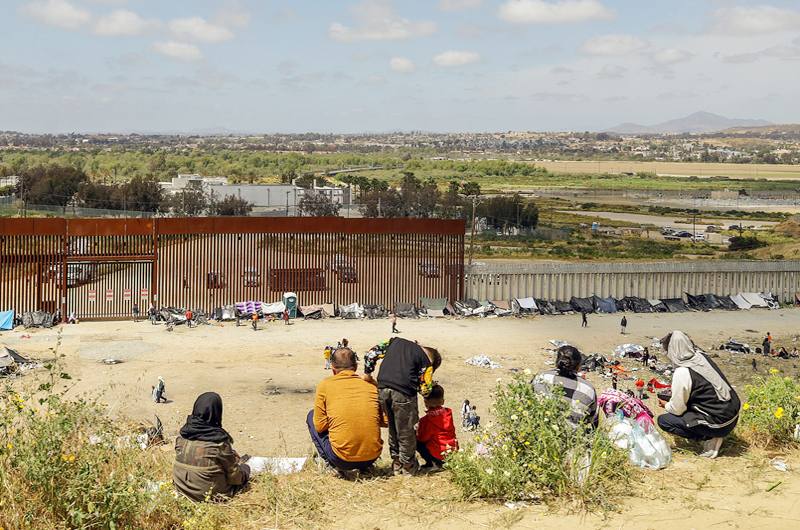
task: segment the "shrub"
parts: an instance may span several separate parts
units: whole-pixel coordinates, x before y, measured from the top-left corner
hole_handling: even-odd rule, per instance
[[[768,442],[787,442],[793,440],[795,427],[800,421],[800,383],[789,377],[780,377],[778,369],[772,369],[769,376],[765,378],[759,377],[753,384],[745,386],[745,398],[741,413],[741,424],[750,429],[757,435],[765,437]]]
[[[602,432],[571,428],[567,421],[571,411],[568,402],[557,396],[549,400],[535,393],[531,385],[520,375],[505,387],[499,386],[495,389],[493,411],[497,424],[489,424],[458,451],[450,454],[446,460],[446,468],[452,472],[452,480],[466,498],[489,498],[512,499],[541,495],[551,498],[576,499],[591,505],[606,506],[630,481],[631,469],[627,461],[627,453],[616,448]]]
[[[730,238],[729,249],[730,251],[747,250],[752,250],[767,246],[768,243],[761,241],[755,236],[735,236]]]

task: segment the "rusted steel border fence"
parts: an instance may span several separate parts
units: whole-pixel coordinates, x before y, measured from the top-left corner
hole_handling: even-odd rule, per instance
[[[446,297],[451,300],[463,298],[464,221],[452,220],[402,219],[350,219],[338,218],[251,218],[87,219],[0,219],[0,310],[13,309],[19,313],[36,310],[76,312],[79,317],[94,319],[129,317],[135,303],[143,314],[151,301],[156,305],[208,310],[236,302],[250,300],[269,302],[281,300],[284,292],[297,292],[300,304],[379,304],[391,308],[396,302],[417,303],[420,297]]]

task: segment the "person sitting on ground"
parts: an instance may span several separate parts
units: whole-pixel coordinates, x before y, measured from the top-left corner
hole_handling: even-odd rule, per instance
[[[372,348],[365,356],[365,372],[364,379],[371,382],[373,372],[379,360],[383,359],[381,369],[377,378],[380,404],[388,420],[389,444],[393,473],[398,474],[415,475],[420,466],[416,457],[416,435],[414,428],[418,421],[417,392],[425,397],[429,394],[434,383],[432,379],[433,373],[441,365],[441,356],[435,348],[424,347],[405,339],[395,337]]]
[[[535,392],[546,395],[552,395],[553,389],[557,386],[563,388],[563,397],[570,403],[572,410],[568,420],[572,426],[585,425],[596,427],[598,423],[597,412],[597,393],[592,384],[585,379],[576,375],[581,363],[581,353],[573,346],[565,345],[557,349],[556,369],[544,371],[537,374],[531,382]]]
[[[354,352],[346,348],[340,348],[332,352],[331,362],[333,375],[322,380],[317,386],[314,409],[307,415],[307,423],[310,435],[321,458],[342,476],[346,476],[348,471],[365,469],[372,465],[382,452],[383,444],[380,434],[380,426],[387,426],[385,415],[381,411],[376,384],[366,381],[356,374],[357,365]]]
[[[447,452],[458,448],[453,417],[451,409],[443,407],[444,403],[444,389],[439,385],[434,385],[429,395],[423,399],[427,410],[425,417],[420,418],[417,433],[417,451],[425,462],[422,468],[435,470],[441,468]]]
[[[77,317],[75,312],[74,311],[70,313],[68,320],[68,324],[76,324],[78,321]]]
[[[222,418],[223,404],[220,396],[213,392],[207,392],[197,397],[191,414],[181,429],[175,443],[176,457],[173,467],[173,482],[178,491],[194,501],[213,500],[222,500],[232,497],[242,489],[249,479],[250,469],[246,462],[248,455],[240,458],[232,447],[233,439],[222,427]]]
[[[704,441],[701,457],[716,458],[724,437],[731,433],[739,420],[740,400],[717,365],[703,353],[695,351],[695,346],[689,337],[681,331],[676,330],[662,339],[662,344],[674,369],[671,389],[672,395],[668,403],[659,398],[659,405],[665,408],[667,413],[659,416],[657,421],[660,428],[666,432],[691,440]]]

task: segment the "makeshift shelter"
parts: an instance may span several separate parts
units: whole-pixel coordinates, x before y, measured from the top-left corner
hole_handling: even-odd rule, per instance
[[[748,344],[741,343],[735,340],[731,340],[722,347],[727,351],[733,353],[743,353],[748,354],[752,352]]]
[[[7,375],[17,371],[19,364],[28,363],[32,361],[25,358],[15,350],[2,346],[0,349],[0,375]]]
[[[448,302],[448,298],[427,298],[421,297],[420,302],[423,308],[429,310],[437,310],[441,311],[444,310]]]
[[[22,314],[23,326],[26,328],[38,327],[49,328],[53,328],[54,314],[41,311],[36,311],[34,312],[27,312]]]
[[[262,302],[258,301],[246,301],[244,302],[236,302],[235,304],[238,309],[244,314],[252,315],[253,314],[260,313],[261,311]]]
[[[648,303],[652,306],[654,312],[668,312],[669,310],[665,304],[661,300],[657,299],[647,299]]]
[[[13,309],[8,311],[4,311],[0,312],[0,330],[13,330],[13,323],[14,313]]]
[[[768,306],[766,301],[757,293],[738,293],[746,302],[750,304],[751,307],[760,308],[767,308]]]
[[[430,318],[445,317],[444,310],[440,310],[428,309],[430,310],[426,310],[426,316]]]
[[[578,298],[573,296],[570,300],[569,304],[573,309],[574,311],[579,313],[583,311],[590,313],[594,311],[594,301],[593,297],[582,298]]]
[[[605,313],[616,313],[617,311],[616,300],[612,297],[605,298],[601,298],[595,295],[594,297],[594,303],[600,312]]]
[[[626,310],[635,312],[636,313],[649,313],[654,312],[653,306],[651,304],[647,299],[636,297],[630,296],[632,297],[626,297],[622,299],[624,303]]]
[[[324,312],[331,317],[337,316],[336,315],[335,310],[336,312],[335,306],[332,304],[321,304]]]
[[[751,305],[742,295],[743,294],[739,293],[730,297],[733,303],[740,309],[750,309]]]
[[[688,306],[692,309],[699,311],[709,311],[711,308],[707,303],[704,295],[693,296],[688,293],[685,293],[688,301]]]
[[[763,298],[767,305],[768,309],[779,309],[780,305],[777,299],[773,296],[771,292],[762,292],[758,294]]]
[[[685,303],[682,298],[674,298],[672,299],[662,299],[662,303],[667,307],[669,311],[673,313],[686,312],[690,311],[690,309]]]
[[[562,301],[553,301],[552,303],[557,313],[564,314],[571,313],[574,309],[572,305],[568,302]]]
[[[285,312],[287,308],[283,301],[279,302],[271,303],[260,302],[260,312],[264,315],[281,314]]]
[[[448,302],[445,307],[444,312],[445,314],[450,315],[456,315],[457,311],[450,302]]]
[[[720,305],[720,307],[726,310],[738,310],[739,308],[733,301],[730,296],[727,295],[723,296],[717,296],[716,298]]]
[[[616,306],[617,312],[623,312],[628,310],[626,304],[623,299],[619,299],[614,301]]]
[[[537,306],[535,300],[531,296],[526,298],[519,298],[515,300],[519,306],[521,310],[530,312],[536,310]]]
[[[213,318],[218,321],[228,321],[236,319],[236,306],[232,305],[229,305],[215,308]]]
[[[359,319],[364,317],[364,307],[356,303],[348,305],[339,305],[339,317],[343,319]]]
[[[495,306],[495,307],[500,309],[509,310],[511,309],[511,304],[510,306],[509,300],[490,300],[490,303]]]
[[[557,311],[553,304],[548,301],[540,299],[535,299],[535,303],[537,307],[540,314],[545,315],[553,315],[557,313]]]
[[[465,316],[470,316],[474,314],[474,310],[482,307],[480,303],[476,300],[472,299],[467,299],[462,301],[456,301],[454,304],[454,309],[456,313]]]
[[[640,344],[636,343],[629,343],[616,346],[612,352],[613,355],[619,357],[632,357],[637,358],[641,357],[641,353],[644,351],[644,347]]]
[[[305,320],[312,319],[320,319],[325,318],[331,316],[326,313],[322,305],[311,305],[307,306],[302,306],[298,308],[301,316],[303,316]]]
[[[707,306],[711,309],[719,309],[723,308],[722,304],[717,296],[711,293],[709,293],[702,295],[704,299]]]
[[[372,319],[386,318],[389,313],[385,306],[381,305],[363,305],[364,313],[367,318]]]
[[[406,303],[395,303],[394,310],[394,314],[399,317],[404,318],[411,318],[415,319],[419,317],[417,310],[414,304]]]

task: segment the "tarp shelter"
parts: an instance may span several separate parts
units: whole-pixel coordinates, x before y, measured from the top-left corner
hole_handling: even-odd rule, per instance
[[[367,318],[372,319],[386,318],[389,313],[383,305],[363,305],[364,313]]]
[[[665,304],[661,300],[657,299],[648,299],[648,303],[652,306],[654,312],[668,312],[669,310]]]
[[[636,297],[630,296],[632,297],[626,297],[622,299],[625,305],[626,310],[632,311],[636,313],[649,313],[654,312],[653,306],[651,304],[647,299]]]
[[[761,292],[759,294],[766,303],[769,309],[779,309],[780,305],[777,299],[773,296],[771,292]]]
[[[13,330],[13,321],[14,313],[13,309],[8,311],[4,311],[0,312],[0,330]]]
[[[616,308],[618,312],[623,312],[628,310],[628,308],[624,300],[622,299],[617,299],[619,300],[615,300],[615,302]]]
[[[261,307],[260,312],[265,315],[275,314],[282,313],[287,310],[287,306],[282,301],[280,302],[270,303],[260,302]]]
[[[427,316],[430,318],[439,317],[445,317],[444,310],[438,310],[430,309],[426,311]]]
[[[695,296],[685,293],[688,301],[688,306],[693,309],[700,311],[708,311],[712,308],[707,304],[705,296],[701,295]]]
[[[553,304],[548,301],[541,299],[534,299],[539,312],[543,315],[554,315],[557,311]]]
[[[585,311],[588,313],[594,312],[594,302],[593,298],[578,298],[573,296],[570,300],[569,304],[571,305],[574,311],[578,312]]]
[[[330,316],[324,310],[323,305],[311,305],[307,306],[301,306],[298,308],[302,316],[306,319],[316,319],[325,318]]]
[[[494,305],[497,309],[498,308],[506,310],[510,310],[512,308],[511,307],[508,300],[491,300],[490,303]]]
[[[395,303],[394,312],[395,315],[402,318],[419,318],[416,308],[414,304],[406,303]]]
[[[23,357],[16,351],[12,349],[2,346],[4,347],[0,347],[0,375],[7,375],[16,371],[16,367],[12,366],[15,364],[28,363],[32,361]]]
[[[569,313],[574,310],[573,306],[569,302],[561,301],[551,301],[557,313]]]
[[[732,296],[731,297],[732,302],[740,309],[750,309],[751,305],[740,293]]]
[[[704,299],[706,304],[709,309],[719,309],[724,308],[722,304],[719,299],[719,297],[711,293],[706,293],[708,294],[701,295]]]
[[[526,298],[520,298],[516,299],[517,304],[519,305],[521,309],[531,311],[536,311],[537,307],[535,300],[531,296]]]
[[[739,310],[738,306],[734,303],[730,296],[726,295],[724,296],[717,296],[717,299],[721,307],[727,310]]]
[[[453,306],[449,301],[446,305],[444,310],[445,314],[454,315],[458,314],[456,310]]]
[[[682,298],[674,298],[672,299],[662,299],[662,303],[667,307],[669,311],[673,313],[686,312],[690,311],[690,309],[684,302]]]
[[[23,326],[26,328],[37,327],[52,328],[53,324],[54,316],[53,314],[40,311],[28,312],[22,314]]]
[[[606,313],[617,313],[616,301],[613,297],[601,298],[595,295],[594,298],[594,302],[597,307],[601,312]]]
[[[224,306],[215,308],[214,313],[214,319],[220,321],[224,321],[235,320],[236,316],[236,307],[233,305]]]
[[[448,302],[448,298],[427,298],[421,297],[420,302],[423,308],[429,310],[444,310]]]
[[[260,313],[262,308],[262,302],[258,301],[245,301],[243,302],[236,302],[235,305],[243,314],[247,314],[251,315],[253,314]]]
[[[335,316],[335,308],[333,304],[322,304],[323,311],[327,314],[332,317]]]
[[[762,298],[760,294],[756,293],[738,293],[753,307],[760,308],[764,308],[768,307],[767,302]]]
[[[339,305],[339,317],[345,319],[359,319],[364,317],[364,311],[363,307],[356,303],[348,305]]]
[[[644,351],[644,347],[640,344],[636,343],[629,343],[616,346],[612,352],[613,355],[619,357],[640,357],[642,352]]]

